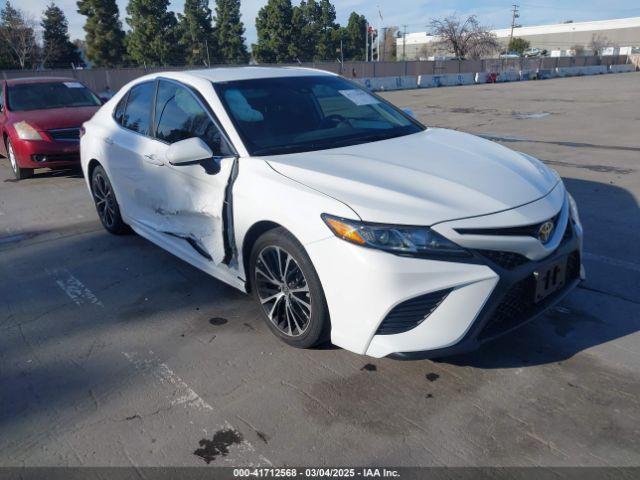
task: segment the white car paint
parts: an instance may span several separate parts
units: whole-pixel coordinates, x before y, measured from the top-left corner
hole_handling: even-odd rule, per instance
[[[331,342],[357,353],[380,357],[394,353],[436,350],[456,345],[467,334],[500,281],[500,274],[488,265],[401,256],[348,243],[336,237],[319,216],[324,213],[353,220],[391,224],[427,226],[465,248],[516,252],[535,262],[549,256],[558,248],[570,215],[567,193],[559,177],[538,160],[489,141],[459,132],[432,128],[416,134],[366,144],[295,154],[251,157],[211,83],[233,80],[332,74],[308,69],[247,67],[180,72],[164,72],[145,76],[126,85],[85,124],[86,132],[81,140],[81,157],[86,179],[91,162],[98,160],[111,180],[125,221],[141,235],[207,273],[245,292],[247,276],[243,246],[249,230],[264,221],[286,227],[303,244],[321,279],[331,318]],[[217,160],[220,172],[209,176],[200,165],[171,165],[167,156],[169,145],[123,129],[112,120],[114,108],[131,87],[160,76],[194,88],[208,104],[238,155]],[[392,308],[418,295],[450,288],[454,290],[426,320],[408,332],[391,335],[375,335],[379,325]],[[560,212],[557,230],[546,246],[531,236],[462,235],[455,229],[512,227],[543,222]],[[232,190],[234,253],[225,264],[223,212],[226,189],[235,167],[237,173]],[[189,237],[211,254],[208,260],[183,240]],[[582,228],[578,220],[574,227],[581,251]]]
[[[347,203],[366,221],[395,224],[428,225],[451,219],[483,215],[525,204],[545,196],[559,181],[558,177],[540,162],[495,143],[467,134],[449,130],[431,128],[421,133],[387,140],[329,150],[300,153],[267,158],[268,162],[279,172]]]

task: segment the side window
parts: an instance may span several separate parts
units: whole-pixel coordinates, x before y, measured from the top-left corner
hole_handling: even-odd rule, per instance
[[[128,93],[123,96],[123,97],[119,102],[116,107],[114,111],[114,115],[113,115],[115,120],[118,124],[122,124],[123,117],[127,99],[128,97]]]
[[[150,128],[152,105],[154,93],[154,82],[146,82],[133,87],[129,93],[128,99],[122,121],[122,125],[126,128],[144,135],[150,134]]]
[[[1,83],[0,86],[0,112],[4,111],[4,87]]]
[[[227,156],[233,154],[231,149],[210,117],[191,92],[186,88],[171,82],[161,80],[159,84],[156,102],[156,119],[155,132],[158,139],[168,143],[172,143],[194,137],[199,137],[211,148],[215,155]]]

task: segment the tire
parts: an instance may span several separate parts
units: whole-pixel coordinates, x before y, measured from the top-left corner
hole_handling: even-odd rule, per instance
[[[18,162],[11,140],[7,137],[6,146],[7,155],[10,161],[13,172],[16,180],[21,180],[32,177],[35,169],[21,168],[18,164]]]
[[[130,232],[130,228],[122,219],[119,206],[112,186],[108,177],[102,166],[98,165],[93,170],[91,176],[91,190],[97,212],[101,222],[106,230],[113,234],[118,235],[126,234]]]
[[[330,319],[323,290],[315,268],[300,242],[284,228],[277,228],[264,233],[255,243],[250,254],[250,270],[252,290],[268,326],[275,335],[287,344],[297,348],[309,348],[328,342],[330,334]],[[285,276],[282,272],[286,273],[286,286],[282,280]]]

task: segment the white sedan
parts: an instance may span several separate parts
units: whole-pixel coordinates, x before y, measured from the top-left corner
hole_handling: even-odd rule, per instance
[[[218,279],[255,296],[273,333],[292,346],[307,348],[329,340],[340,347],[368,356],[434,357],[468,350],[524,324],[556,303],[585,277],[581,264],[582,228],[575,204],[558,175],[535,158],[468,134],[425,126],[381,98],[336,75],[308,69],[247,67],[151,74],[127,84],[83,127],[81,141],[82,166],[102,224],[111,233],[135,232]]]

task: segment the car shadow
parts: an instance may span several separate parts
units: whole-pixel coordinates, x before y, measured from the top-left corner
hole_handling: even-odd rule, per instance
[[[40,170],[36,170],[32,178],[36,179],[55,178],[63,177],[64,178],[84,178],[83,173],[80,167],[72,167],[74,168],[47,169]]]
[[[9,170],[11,177],[4,180],[5,183],[11,183],[21,181],[27,181],[31,179],[61,178],[84,178],[84,176],[81,168],[79,165],[76,167],[64,167],[52,169],[49,169],[45,167],[35,170],[32,176],[27,179],[21,180],[17,180],[13,177],[13,173],[11,169]],[[0,155],[0,161],[4,161],[9,162],[9,158]]]
[[[588,278],[557,306],[532,322],[494,341],[486,343],[476,351],[461,355],[439,359],[438,362],[485,369],[516,368],[559,362],[568,359],[579,353],[640,331],[640,265],[632,260],[640,257],[640,210],[637,200],[629,191],[614,185],[572,178],[564,178],[565,185],[578,204],[585,233],[584,262]]]

